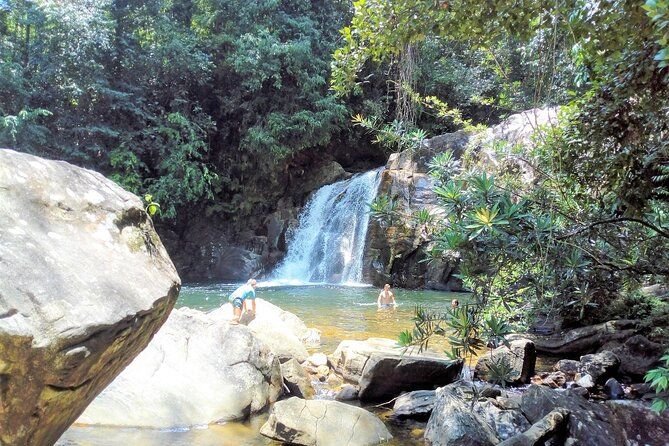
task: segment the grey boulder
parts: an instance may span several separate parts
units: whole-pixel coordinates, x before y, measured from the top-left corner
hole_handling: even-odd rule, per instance
[[[148,346],[92,403],[78,420],[79,424],[133,427],[166,428],[186,427],[243,418],[266,407],[277,399],[282,390],[280,365],[276,356],[244,325],[232,325],[217,311],[207,314],[187,307],[172,311],[167,321]]]
[[[506,362],[510,367],[512,378],[511,384],[520,384],[527,383],[534,374],[536,359],[536,352],[534,343],[530,340],[524,339],[519,339],[510,342],[509,347],[505,346],[501,346],[479,357],[475,369],[475,375],[485,381],[491,380],[493,376],[490,371],[490,367],[502,362]]]
[[[0,420],[0,444],[52,445],[86,407],[146,346],[167,317],[178,295],[180,280],[139,198],[97,173],[64,162],[52,161],[9,150],[0,150]]]
[[[276,403],[272,407],[268,421],[262,426],[260,433],[265,436],[289,444],[308,446],[362,446],[375,445],[389,440],[393,437],[379,418],[364,409],[336,401],[316,400],[305,400],[294,397]]]
[[[433,390],[418,390],[400,395],[395,401],[393,408],[393,418],[402,418],[427,419],[431,413],[434,407],[436,399],[436,392]]]

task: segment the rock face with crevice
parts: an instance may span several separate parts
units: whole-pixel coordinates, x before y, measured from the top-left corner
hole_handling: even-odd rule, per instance
[[[0,151],[0,445],[52,445],[86,407],[146,346],[167,317],[178,295],[180,280],[138,197],[126,191],[97,173],[62,162],[48,160],[9,150]]]
[[[374,445],[386,442],[392,438],[382,421],[373,414],[361,408],[336,401],[316,400],[305,400],[295,397],[275,403],[271,411],[268,421],[261,427],[260,434],[288,444],[311,446],[363,446]]]
[[[439,199],[434,192],[435,182],[429,173],[429,164],[436,155],[445,152],[452,152],[456,160],[470,147],[479,154],[483,162],[494,164],[506,163],[512,164],[521,171],[526,185],[531,183],[532,175],[524,164],[510,156],[502,160],[495,149],[503,145],[510,148],[518,144],[533,145],[531,137],[537,127],[557,122],[555,108],[529,110],[511,116],[499,124],[480,132],[459,131],[430,138],[417,150],[408,150],[391,155],[382,173],[378,194],[387,196],[393,200],[397,211],[408,215],[424,209],[437,216],[443,214]],[[405,288],[423,288],[458,291],[464,288],[457,276],[457,263],[446,260],[424,261],[434,243],[421,225],[410,219],[397,219],[391,222],[370,221],[364,261],[364,271],[373,284],[379,286],[388,283]]]
[[[163,428],[185,427],[243,418],[262,409],[277,400],[282,391],[281,374],[278,358],[244,325],[230,325],[222,311],[218,310],[208,314],[188,308],[181,308],[172,312],[165,324],[145,350],[98,396],[77,421],[82,424]]]

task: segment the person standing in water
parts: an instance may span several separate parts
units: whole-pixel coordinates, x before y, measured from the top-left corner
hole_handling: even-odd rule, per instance
[[[397,306],[395,299],[394,293],[390,289],[390,284],[385,284],[383,289],[380,293],[377,300],[377,305],[378,309],[393,308]]]
[[[242,308],[247,312],[251,311],[251,316],[255,316],[256,310],[256,304],[255,300],[256,296],[255,291],[258,282],[254,279],[249,279],[246,284],[241,286],[231,293],[228,299],[231,302],[233,310],[233,316],[232,323],[239,323],[242,313]],[[248,301],[251,301],[251,308],[249,309]]]

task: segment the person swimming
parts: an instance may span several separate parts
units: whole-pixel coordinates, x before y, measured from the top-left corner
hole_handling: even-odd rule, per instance
[[[251,312],[251,316],[255,316],[256,308],[256,304],[255,300],[256,296],[255,291],[258,282],[254,279],[249,279],[247,283],[237,288],[228,298],[232,305],[233,313],[232,323],[239,323],[242,313],[242,308],[247,312]],[[248,308],[248,301],[251,301],[251,309]]]
[[[377,300],[377,305],[378,309],[382,309],[393,308],[397,306],[395,299],[394,293],[390,289],[390,284],[385,284],[383,289],[380,293]]]

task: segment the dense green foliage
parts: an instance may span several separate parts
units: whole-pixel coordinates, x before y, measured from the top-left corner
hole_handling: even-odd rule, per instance
[[[0,4],[0,144],[98,169],[134,192],[150,192],[156,200],[164,204],[162,217],[172,217],[195,205],[217,202],[226,203],[213,209],[220,212],[245,213],[256,202],[269,202],[273,198],[257,191],[272,186],[291,158],[309,149],[327,146],[346,120],[347,108],[328,93],[329,60],[348,10],[346,2],[322,1],[149,0],[107,0],[103,1],[3,0]]]
[[[542,2],[398,1],[359,0],[351,26],[343,31],[346,43],[335,53],[333,88],[341,94],[359,93],[365,87],[358,74],[369,64],[381,64],[404,51],[405,45],[429,45],[433,40],[457,43],[471,52],[497,53],[509,40],[530,48],[538,39],[551,44],[534,46],[541,55],[527,62],[534,70],[532,105],[563,104],[559,124],[537,131],[534,144],[522,147],[472,145],[460,161],[444,154],[433,161],[432,171],[445,214],[440,218],[433,218],[426,232],[436,247],[430,257],[459,259],[462,278],[472,291],[473,303],[469,320],[475,337],[463,332],[456,336],[461,344],[483,339],[484,321],[491,317],[507,319],[516,329],[529,327],[537,317],[564,319],[567,324],[585,324],[620,317],[652,320],[648,333],[660,340],[667,340],[667,305],[638,292],[643,284],[669,280],[669,195],[669,149],[666,136],[669,130],[669,72],[665,69],[666,27],[666,3],[648,1],[643,9],[639,2]],[[425,329],[439,323],[452,326],[453,315],[417,317],[414,333],[403,333],[403,343],[423,344],[436,331]],[[355,121],[379,135],[378,142],[394,142],[398,148],[412,145],[404,132],[391,139],[383,123],[360,115]],[[376,218],[415,219],[416,215],[397,215],[391,197],[379,197],[371,209]],[[502,92],[518,91],[518,84],[510,77],[501,76]],[[442,104],[441,115],[459,118],[464,115],[451,104]],[[502,73],[513,72],[512,58],[496,58]],[[467,120],[452,121],[473,131]],[[550,93],[557,87],[572,97]],[[527,104],[527,91],[515,104]],[[486,162],[493,153],[497,163]]]

